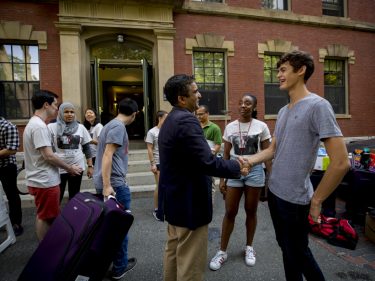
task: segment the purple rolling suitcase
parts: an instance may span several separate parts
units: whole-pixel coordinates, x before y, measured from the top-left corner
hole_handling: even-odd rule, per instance
[[[79,193],[69,201],[54,222],[50,229],[33,254],[19,277],[18,281],[54,281],[87,280],[91,281],[103,279],[113,259],[116,252],[120,247],[134,219],[132,215],[121,207],[113,197],[104,203],[93,194],[87,193]]]

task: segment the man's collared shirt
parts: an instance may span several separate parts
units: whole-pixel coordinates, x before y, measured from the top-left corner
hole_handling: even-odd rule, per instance
[[[19,136],[18,132],[17,127],[8,121],[3,118],[0,118],[0,149],[17,150],[19,147]],[[0,158],[0,167],[5,167],[9,165],[10,164],[16,164],[16,159],[15,155],[9,155],[9,156],[2,158]]]

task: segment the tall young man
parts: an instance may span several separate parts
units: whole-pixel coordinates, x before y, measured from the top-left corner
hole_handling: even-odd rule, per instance
[[[325,279],[308,246],[308,215],[310,214],[314,220],[318,221],[322,202],[333,192],[349,169],[348,155],[341,131],[336,121],[333,110],[329,102],[323,98],[309,91],[306,86],[307,81],[313,73],[314,69],[313,57],[308,53],[300,51],[293,51],[283,55],[277,64],[280,89],[289,91],[290,102],[279,111],[272,143],[268,149],[249,157],[250,166],[273,158],[272,170],[269,181],[268,203],[278,243],[282,250],[285,274],[288,281],[302,281],[304,276],[307,281],[321,281]],[[315,192],[310,181],[310,173],[313,168],[321,140],[323,142],[330,158],[330,164]]]
[[[36,233],[39,240],[42,240],[52,223],[59,213],[60,177],[58,168],[62,168],[72,175],[78,175],[83,171],[78,165],[68,165],[54,153],[53,148],[54,148],[53,139],[51,134],[47,127],[47,122],[55,118],[57,113],[57,95],[51,91],[41,90],[32,95],[32,103],[35,110],[34,115],[29,121],[24,131],[23,140],[25,163],[26,181],[30,194],[34,196],[37,210],[36,225]]]
[[[96,190],[105,197],[111,195],[115,195],[116,199],[123,205],[125,209],[130,210],[131,196],[130,190],[125,179],[128,168],[128,151],[129,143],[127,131],[125,126],[131,124],[135,119],[138,109],[137,104],[133,99],[125,98],[118,103],[118,115],[104,126],[100,134],[97,150],[97,154],[93,177]],[[112,274],[112,278],[116,280],[121,278],[136,265],[136,258],[128,259],[128,236],[127,234],[121,246],[118,251],[113,262]]]
[[[193,113],[198,109],[201,96],[193,77],[183,74],[170,77],[165,85],[164,90],[167,99],[173,107],[160,130],[159,137],[160,174],[159,189],[159,199],[158,218],[168,221],[167,238],[164,255],[164,281],[202,281],[204,275],[207,257],[208,225],[212,219],[212,209],[211,176],[221,176],[229,178],[240,178],[240,166],[237,161],[219,159],[212,154],[204,136],[202,128]]]

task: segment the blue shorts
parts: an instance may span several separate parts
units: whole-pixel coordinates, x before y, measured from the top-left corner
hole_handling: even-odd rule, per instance
[[[228,187],[242,187],[246,186],[257,187],[263,188],[265,184],[265,175],[263,167],[261,164],[260,164],[253,167],[252,168],[247,176],[241,176],[241,178],[237,179],[228,179],[227,184]]]

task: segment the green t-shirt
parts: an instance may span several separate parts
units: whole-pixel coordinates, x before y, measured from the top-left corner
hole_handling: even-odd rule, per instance
[[[203,126],[204,135],[207,141],[213,142],[213,144],[217,144],[221,145],[222,141],[222,135],[220,127],[216,124],[210,121],[209,121],[207,125],[204,128]]]

